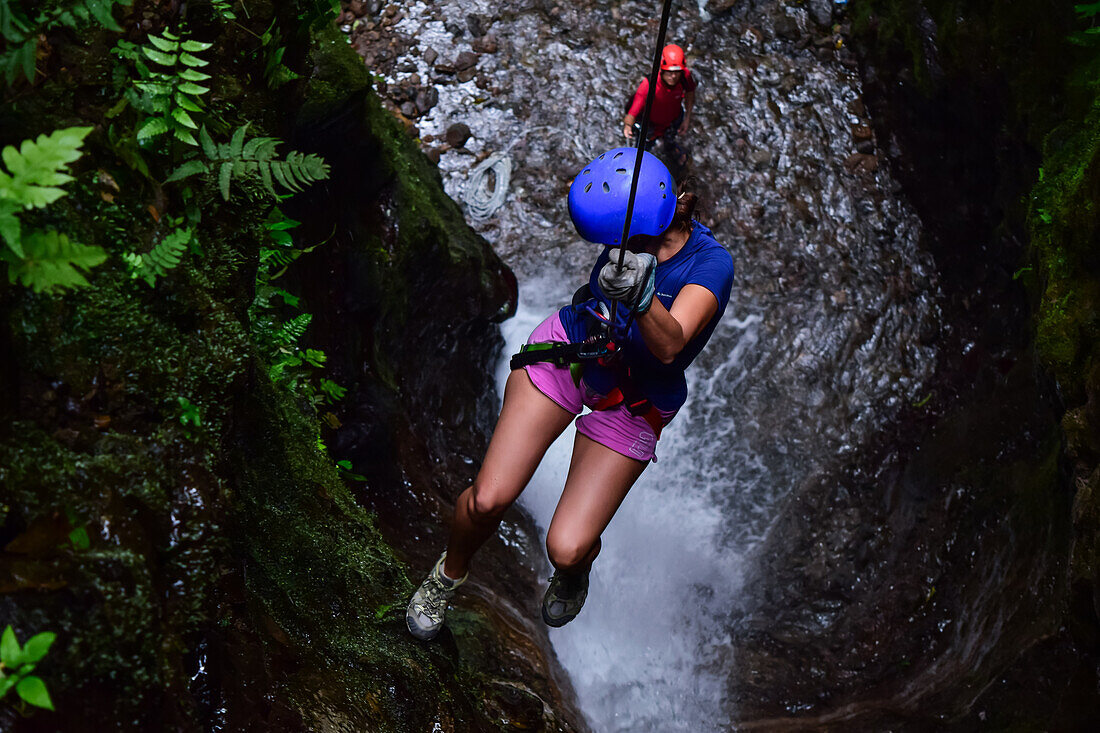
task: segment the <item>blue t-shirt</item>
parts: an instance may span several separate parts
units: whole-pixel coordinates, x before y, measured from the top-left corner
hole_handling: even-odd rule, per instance
[[[696,337],[690,341],[670,364],[663,364],[646,346],[636,321],[632,321],[627,342],[619,345],[635,383],[656,407],[663,410],[676,410],[685,402],[687,393],[684,371],[706,344],[728,304],[734,276],[733,260],[726,249],[713,238],[711,230],[696,221],[685,245],[672,257],[657,265],[655,275],[655,296],[668,310],[684,285],[698,284],[714,294],[718,303],[717,311]],[[603,395],[609,392],[618,384],[614,371],[592,362],[586,362],[583,378],[589,387]],[[560,317],[572,343],[582,341],[587,337],[585,317],[579,308],[567,306],[560,311]],[[590,277],[590,288],[596,298],[611,307],[611,300],[601,292],[598,281],[599,270],[609,261],[609,248],[605,248],[595,264]],[[625,323],[628,309],[620,307],[618,315],[620,323]]]

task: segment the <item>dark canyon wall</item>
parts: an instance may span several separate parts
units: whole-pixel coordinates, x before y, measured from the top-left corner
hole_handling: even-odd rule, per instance
[[[1100,709],[1097,672],[1100,655],[1097,473],[1097,289],[1100,284],[1097,231],[1098,52],[1071,3],[872,0],[852,4],[836,31],[860,56],[865,105],[875,122],[875,138],[923,221],[925,246],[937,260],[944,320],[936,337],[943,353],[927,401],[912,405],[894,427],[863,448],[861,461],[796,492],[761,552],[767,589],[759,609],[734,624],[745,645],[742,670],[732,678],[745,727],[1076,730],[1086,728]]]
[[[495,730],[515,724],[533,730],[582,730],[545,639],[501,612],[489,617],[471,602],[436,645],[415,644],[404,631],[403,606],[426,565],[408,571],[368,511],[379,497],[435,491],[441,503],[469,479],[469,460],[483,449],[493,390],[485,375],[500,343],[494,323],[514,307],[514,278],[443,193],[436,173],[370,91],[371,77],[327,16],[328,3],[248,3],[248,17],[220,21],[209,4],[139,3],[114,8],[124,32],[56,30],[38,44],[38,78],[4,88],[0,143],[7,145],[70,125],[93,126],[67,192],[49,215],[110,256],[88,275],[91,286],[52,296],[0,282],[0,492],[0,626],[13,625],[20,640],[45,630],[59,637],[35,673],[45,679],[57,709],[21,717],[10,694],[0,705],[2,730]],[[134,42],[184,21],[192,37],[210,42],[211,113],[228,125],[284,138],[287,148],[324,154],[331,176],[281,208],[302,222],[293,237],[303,254],[276,283],[302,311],[314,315],[300,344],[327,352],[326,376],[348,389],[343,401],[315,412],[305,391],[271,372],[271,356],[258,345],[257,270],[271,201],[262,190],[238,189],[224,202],[213,179],[190,185],[192,201],[168,184],[151,147],[118,140],[127,116],[109,51],[120,37]],[[130,277],[120,255],[149,244],[162,217],[181,217],[198,203],[197,245],[151,287]],[[264,83],[272,64],[258,39],[271,29],[281,30],[282,62],[300,77],[284,84]],[[426,517],[389,513],[382,523],[392,534],[411,537]],[[134,156],[152,161],[151,170],[135,168]],[[353,461],[341,474],[333,460]]]

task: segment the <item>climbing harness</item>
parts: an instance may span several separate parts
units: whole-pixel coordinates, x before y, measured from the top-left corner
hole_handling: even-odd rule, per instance
[[[542,362],[569,367],[575,383],[579,383],[584,365],[593,361],[614,371],[618,385],[592,408],[598,411],[623,406],[631,415],[644,418],[659,439],[664,417],[638,387],[629,366],[623,363],[616,341],[625,342],[633,320],[632,310],[622,328],[617,327],[618,300],[613,301],[610,314],[600,302],[583,297],[587,284],[574,294],[573,307],[585,309],[589,326],[587,339],[579,343],[550,342],[524,345],[510,360],[510,368],[514,370]],[[581,219],[578,230],[585,239],[604,244],[625,243],[629,241],[634,205],[642,175],[643,163],[647,156],[664,168],[653,156],[644,151],[660,69],[672,0],[665,0],[649,78],[649,87],[642,116],[622,231],[618,238],[594,221],[602,215],[601,204],[588,205],[595,197],[584,199],[594,184],[578,186],[576,180],[570,190],[570,212],[575,224]],[[655,185],[654,194],[671,202],[671,206],[659,205],[652,217],[649,212],[639,228],[645,233],[658,234],[668,226],[674,213],[676,200],[671,176],[664,170],[667,181],[657,181],[654,175],[646,175],[647,185]],[[578,180],[587,172],[595,170],[595,180],[606,166],[620,174],[616,160],[622,154],[617,149],[602,155],[578,176]],[[623,270],[626,247],[621,245],[617,264],[618,270]],[[604,193],[613,191],[608,181],[597,182]],[[594,224],[591,231],[579,231],[590,223]],[[575,197],[573,189],[580,189]]]

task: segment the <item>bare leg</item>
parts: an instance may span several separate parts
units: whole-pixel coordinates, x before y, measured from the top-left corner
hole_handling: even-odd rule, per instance
[[[547,449],[576,416],[559,406],[536,388],[524,369],[511,372],[507,381],[503,405],[482,466],[472,486],[458,496],[443,572],[450,578],[457,579],[465,575],[471,557],[482,544],[495,533],[503,514],[515,501],[528,483]]]
[[[566,573],[587,571],[600,549],[600,537],[636,480],[644,470],[647,463],[624,456],[578,433],[566,484],[547,533],[547,549],[551,561],[558,570]]]

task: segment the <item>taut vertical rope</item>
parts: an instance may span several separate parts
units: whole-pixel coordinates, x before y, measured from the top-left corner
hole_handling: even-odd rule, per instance
[[[641,120],[641,127],[637,143],[637,150],[623,230],[620,242],[620,251],[617,268],[622,271],[632,215],[649,124],[649,117],[659,76],[661,59],[671,7],[672,0],[664,0],[663,10],[659,28],[659,32],[654,52],[646,101]],[[612,306],[611,324],[615,324],[619,302],[615,300]]]

